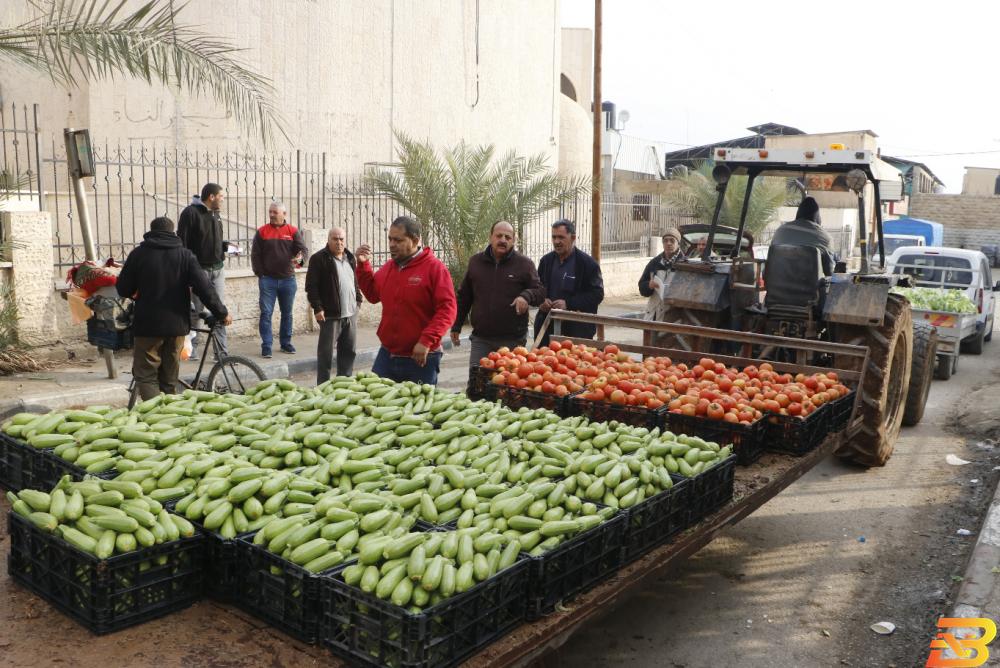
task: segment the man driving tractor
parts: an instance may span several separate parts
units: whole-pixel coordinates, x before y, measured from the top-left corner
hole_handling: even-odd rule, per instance
[[[833,274],[836,261],[835,257],[831,250],[832,240],[828,233],[822,229],[818,203],[813,197],[807,195],[797,209],[795,220],[783,223],[775,233],[770,243],[771,247],[780,245],[813,247],[820,250],[823,274],[828,277]]]

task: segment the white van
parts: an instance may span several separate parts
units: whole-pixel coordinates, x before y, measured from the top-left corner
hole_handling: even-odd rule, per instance
[[[963,290],[966,295],[977,307],[977,332],[965,342],[973,353],[978,348],[981,352],[982,342],[991,340],[995,314],[996,292],[1000,290],[1000,283],[993,285],[990,262],[981,251],[945,247],[905,246],[896,249],[889,257],[886,271],[897,274],[905,273],[913,277],[918,287],[931,287]]]
[[[925,238],[921,235],[895,234],[884,234],[884,244],[887,257],[891,257],[895,250],[902,247],[925,246]],[[873,264],[879,264],[880,255],[878,253],[878,248],[876,244],[875,249],[875,253],[872,258]]]

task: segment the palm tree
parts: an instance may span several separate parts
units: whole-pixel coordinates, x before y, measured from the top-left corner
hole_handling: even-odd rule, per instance
[[[457,286],[471,256],[486,246],[491,226],[499,220],[509,221],[515,226],[518,238],[523,239],[525,227],[546,212],[591,191],[591,179],[587,177],[567,177],[549,170],[545,156],[540,154],[526,159],[510,151],[498,157],[494,144],[473,147],[462,142],[438,155],[433,147],[397,131],[399,170],[381,170],[366,177],[367,183],[377,192],[400,204],[424,226],[427,236],[441,248],[443,257]]]
[[[697,169],[679,178],[680,188],[670,192],[665,196],[675,206],[695,216],[699,222],[707,224],[711,223],[717,200],[716,184],[711,177],[712,164],[705,162]],[[746,230],[756,237],[775,219],[779,208],[786,205],[791,194],[786,179],[775,177],[758,177],[754,183],[746,218]],[[720,224],[738,227],[747,185],[747,176],[733,176],[729,181],[720,216]]]
[[[126,10],[131,0],[28,0],[37,10],[37,17],[16,26],[0,26],[0,59],[16,62],[46,73],[58,84],[67,88],[75,87],[80,79],[87,81],[117,78],[122,74],[184,90],[194,95],[209,95],[233,114],[237,121],[258,135],[265,144],[272,143],[276,131],[286,137],[282,120],[273,101],[273,87],[268,79],[250,70],[234,57],[240,49],[189,24],[177,21],[186,4],[174,5],[173,0],[149,0],[133,11]]]

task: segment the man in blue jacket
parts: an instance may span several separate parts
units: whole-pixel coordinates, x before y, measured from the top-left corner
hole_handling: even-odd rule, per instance
[[[562,218],[552,225],[552,241],[554,250],[542,257],[538,266],[539,277],[546,290],[546,298],[540,306],[535,319],[534,330],[537,337],[551,308],[589,313],[596,313],[604,297],[603,278],[599,264],[590,256],[576,247],[575,223]],[[583,338],[593,338],[596,332],[596,325],[580,323],[562,322],[561,335]],[[550,326],[540,344],[547,346],[551,332]]]

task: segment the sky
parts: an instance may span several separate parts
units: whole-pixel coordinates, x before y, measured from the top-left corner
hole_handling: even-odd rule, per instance
[[[997,75],[1000,3],[959,0],[933,3],[926,0],[810,3],[781,0],[731,1],[603,0],[602,98],[631,113],[624,133],[669,142],[680,148],[748,135],[747,127],[767,122],[788,125],[812,133],[870,129],[876,134],[883,153],[925,163],[945,184],[945,192],[960,193],[965,166],[1000,167],[1000,79]],[[563,27],[594,27],[594,0],[560,0]]]

